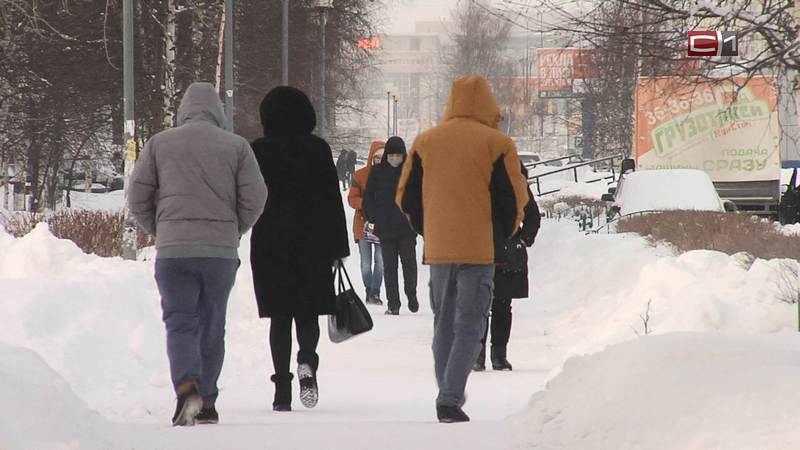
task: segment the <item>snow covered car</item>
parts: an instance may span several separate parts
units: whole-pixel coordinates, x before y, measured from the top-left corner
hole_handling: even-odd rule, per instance
[[[518,154],[519,159],[524,165],[528,166],[535,163],[541,161],[541,156],[537,153],[521,151]]]
[[[627,216],[633,214],[657,211],[680,210],[712,211],[717,212],[736,211],[736,206],[731,202],[720,198],[709,176],[704,171],[685,169],[670,169],[668,170],[651,170],[627,172],[622,176],[614,193],[603,195],[602,200],[614,203],[611,207],[611,216]]]

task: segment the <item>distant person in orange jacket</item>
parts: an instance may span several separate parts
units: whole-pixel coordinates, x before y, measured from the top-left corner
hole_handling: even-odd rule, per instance
[[[385,143],[380,141],[374,141],[371,146],[366,166],[356,171],[348,195],[348,203],[354,209],[353,232],[355,241],[358,245],[360,255],[362,279],[366,290],[366,303],[378,305],[384,304],[380,298],[381,288],[384,274],[382,252],[379,238],[373,234],[374,224],[367,222],[363,213],[363,198],[370,172],[373,166],[381,163]]]

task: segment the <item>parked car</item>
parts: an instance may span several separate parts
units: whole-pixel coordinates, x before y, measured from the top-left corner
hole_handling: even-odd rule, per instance
[[[517,153],[521,162],[526,166],[541,161],[541,156],[537,153],[521,151]]]
[[[708,174],[700,170],[678,169],[661,170],[629,171],[623,173],[616,188],[610,189],[610,193],[603,195],[602,200],[613,203],[610,209],[610,216],[625,216],[633,214],[657,211],[682,210],[712,211],[717,212],[736,211],[736,206],[731,202],[720,198]]]

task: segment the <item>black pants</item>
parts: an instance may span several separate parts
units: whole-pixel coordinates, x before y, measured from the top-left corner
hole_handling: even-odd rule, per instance
[[[381,246],[384,268],[384,278],[389,309],[396,310],[401,306],[399,290],[398,267],[398,255],[402,266],[404,282],[404,292],[408,298],[416,298],[417,278],[416,247],[416,238],[406,238],[408,239],[390,240],[381,239]]]
[[[492,302],[491,313],[491,325],[488,324],[489,320],[487,318],[487,325],[485,334],[481,342],[485,346],[487,335],[491,327],[491,345],[496,348],[505,348],[510,338],[512,319],[512,313],[511,308],[512,298],[499,298],[495,297]]]
[[[317,315],[311,315],[306,317],[277,316],[271,318],[270,329],[270,346],[275,374],[281,377],[286,376],[290,373],[290,366],[292,346],[292,338],[291,333],[292,323],[294,319],[299,348],[297,359],[298,364],[307,363],[316,371],[319,364],[319,357],[316,351],[320,336],[319,320]]]

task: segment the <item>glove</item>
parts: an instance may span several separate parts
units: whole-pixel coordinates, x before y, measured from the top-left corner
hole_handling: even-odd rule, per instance
[[[531,248],[535,241],[535,236],[529,236],[531,237],[526,237],[522,238],[523,243],[528,247]]]

